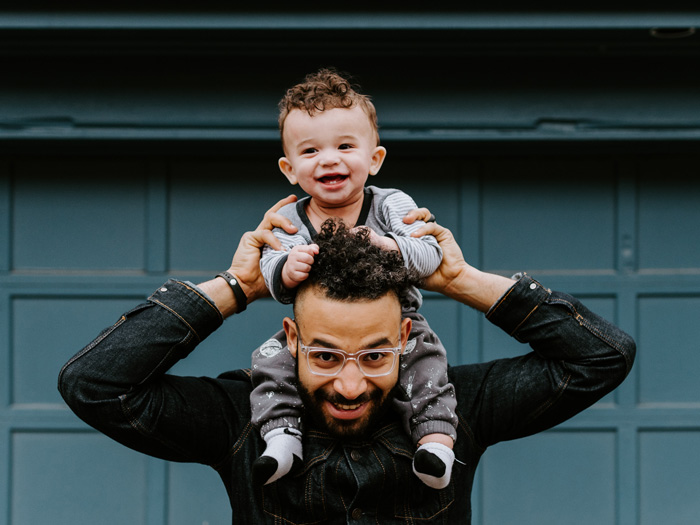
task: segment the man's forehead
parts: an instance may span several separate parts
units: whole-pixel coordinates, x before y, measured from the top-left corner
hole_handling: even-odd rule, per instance
[[[315,306],[321,304],[329,306],[332,305],[340,309],[344,308],[351,309],[358,305],[370,306],[376,304],[396,303],[400,308],[400,302],[397,294],[392,291],[388,291],[384,294],[378,297],[372,298],[359,297],[355,298],[345,298],[341,299],[329,296],[326,288],[318,284],[308,284],[299,287],[295,296],[294,303],[295,315],[298,310],[303,310],[305,302],[311,301]]]
[[[344,334],[361,335],[368,336],[372,333],[394,333],[401,319],[401,309],[399,299],[394,293],[390,292],[376,299],[364,299],[340,300],[328,297],[322,288],[314,285],[301,288],[295,299],[294,310],[295,318],[305,338],[313,332],[340,336]]]

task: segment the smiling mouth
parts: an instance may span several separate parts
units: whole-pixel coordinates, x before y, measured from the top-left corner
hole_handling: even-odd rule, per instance
[[[337,184],[343,181],[349,177],[345,175],[327,175],[329,176],[324,176],[319,179],[319,182],[330,185]]]
[[[334,407],[335,407],[340,410],[344,410],[348,411],[355,410],[361,406],[362,406],[362,403],[354,404],[351,405],[341,404],[332,403]]]
[[[364,415],[368,409],[367,404],[363,402],[347,403],[337,403],[328,401],[328,415],[338,422],[343,422],[348,423],[351,421],[356,421]]]

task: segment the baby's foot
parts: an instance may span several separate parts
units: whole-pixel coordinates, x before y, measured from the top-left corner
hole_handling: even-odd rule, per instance
[[[271,483],[285,475],[302,462],[303,455],[302,450],[301,431],[290,428],[278,428],[267,433],[264,437],[267,445],[263,454],[253,462],[252,473],[254,486],[259,486]]]
[[[450,482],[452,467],[455,459],[454,452],[448,447],[439,443],[433,442],[429,442],[420,446],[416,452],[413,459],[413,470],[419,479],[432,488],[438,489],[442,489],[448,486]]]

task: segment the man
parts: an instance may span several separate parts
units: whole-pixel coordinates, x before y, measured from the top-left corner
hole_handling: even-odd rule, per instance
[[[343,236],[349,254],[364,249],[370,262],[361,274],[349,275],[342,261],[347,251],[335,249],[336,255],[315,261],[319,278],[312,278],[299,290],[293,318],[283,320],[287,342],[297,361],[299,387],[306,399],[304,462],[291,473],[268,486],[252,483],[251,466],[265,445],[251,427],[249,399],[251,385],[248,371],[229,372],[217,378],[182,378],[164,374],[177,360],[185,357],[230,315],[267,293],[259,269],[260,248],[266,243],[278,248],[270,227],[293,228],[274,211],[290,197],[269,212],[257,230],[243,236],[229,271],[236,279],[215,278],[198,286],[171,280],[152,295],[149,301],[128,313],[68,362],[59,376],[59,389],[71,408],[89,424],[122,443],[145,453],[168,460],[200,462],[216,468],[228,491],[235,523],[469,523],[471,514],[470,493],[478,461],[488,446],[500,441],[525,436],[554,426],[594,403],[624,380],[632,365],[636,346],[629,336],[583,307],[575,298],[549,290],[525,275],[516,281],[477,270],[466,263],[449,230],[434,223],[425,224],[415,235],[433,234],[445,253],[440,268],[422,284],[483,312],[495,324],[534,349],[526,356],[452,368],[449,376],[456,390],[459,424],[455,455],[459,461],[445,490],[430,489],[411,474],[412,444],[387,400],[397,381],[396,355],[405,350],[411,320],[401,319],[398,295],[408,276],[399,272],[392,278],[391,253],[372,249],[368,240],[356,235]],[[342,291],[374,276],[397,285],[370,297]],[[425,210],[416,210],[406,220],[425,217]],[[327,249],[320,242],[319,255]]]

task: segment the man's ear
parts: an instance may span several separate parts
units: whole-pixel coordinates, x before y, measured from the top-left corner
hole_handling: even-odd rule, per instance
[[[295,359],[297,356],[297,342],[298,338],[297,327],[295,321],[288,317],[284,317],[283,324],[284,329],[287,339],[287,345],[291,354]]]
[[[281,157],[278,161],[278,165],[281,171],[286,177],[292,185],[297,185],[298,181],[291,163],[286,157]]]
[[[408,341],[409,337],[412,327],[412,320],[406,317],[402,319],[401,328],[401,338],[402,354]]]
[[[383,163],[387,153],[387,149],[381,146],[377,146],[374,150],[372,156],[370,164],[369,173],[371,175],[376,175],[379,171]]]

